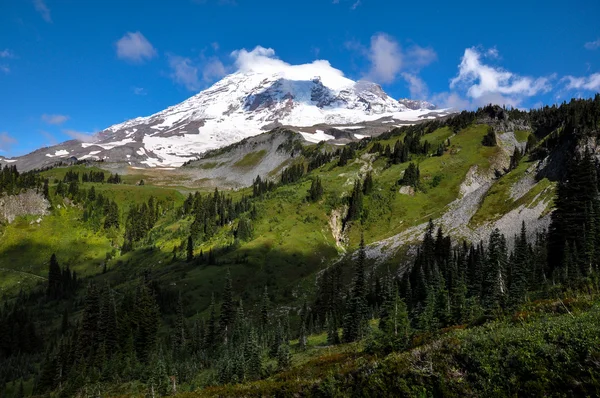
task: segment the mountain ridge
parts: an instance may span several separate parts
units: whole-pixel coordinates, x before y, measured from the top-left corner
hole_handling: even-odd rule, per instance
[[[211,149],[217,149],[273,129],[284,126],[301,133],[308,142],[316,142],[321,139],[332,140],[331,136],[324,136],[313,126],[329,126],[352,130],[365,127],[356,125],[362,123],[388,127],[410,124],[447,115],[451,111],[437,108],[426,101],[396,100],[386,94],[379,85],[365,81],[354,81],[340,75],[325,73],[321,76],[313,75],[319,71],[308,69],[297,72],[237,72],[227,76],[206,89],[182,102],[146,117],[138,117],[111,126],[90,137],[89,143],[73,140],[38,150],[26,155],[8,160],[0,158],[0,164],[14,163],[21,171],[45,167],[73,157],[79,160],[100,160],[137,167],[178,167]],[[380,129],[371,130],[361,132],[360,136],[376,135]]]

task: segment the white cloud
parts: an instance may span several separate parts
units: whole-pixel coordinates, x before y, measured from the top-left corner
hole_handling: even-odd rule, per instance
[[[52,20],[49,8],[46,5],[44,0],[33,0],[34,6],[36,10],[42,17],[46,22],[51,23],[52,23]]]
[[[97,139],[96,138],[93,133],[82,132],[74,130],[66,129],[68,130],[63,130],[63,133],[67,135],[73,139],[82,142],[90,143],[93,142]]]
[[[566,90],[579,90],[600,91],[600,73],[595,73],[589,76],[581,77],[567,76],[560,80],[566,82]]]
[[[211,82],[217,79],[221,78],[227,74],[226,69],[223,63],[217,58],[213,58],[205,65],[202,72],[203,80],[206,82]]]
[[[498,67],[487,65],[482,62],[482,54],[475,48],[468,48],[463,55],[457,76],[451,80],[450,89],[466,89],[466,95],[471,98],[477,103],[490,100],[499,101],[504,104],[516,106],[525,98],[550,91],[551,87],[550,83],[551,77],[543,77],[537,78],[523,77]]]
[[[311,63],[296,65],[291,65],[277,58],[273,49],[259,46],[250,51],[243,49],[234,51],[230,54],[234,59],[234,67],[241,72],[256,72],[272,74],[278,73],[284,78],[292,80],[308,80],[314,77],[320,77],[324,80],[327,80],[330,88],[334,89],[348,86],[353,82],[345,77],[343,72],[331,66],[329,62],[325,60],[316,60]]]
[[[12,145],[17,143],[17,140],[12,137],[6,132],[0,132],[0,152],[4,152],[9,151],[12,146]]]
[[[157,51],[147,39],[138,31],[136,32],[128,32],[120,39],[116,42],[117,52],[117,56],[121,59],[133,62],[140,63],[146,60],[149,60],[157,55]]]
[[[417,45],[414,45],[406,49],[404,56],[404,63],[406,68],[417,71],[430,64],[437,60],[437,53],[430,47],[421,47]]]
[[[467,100],[461,97],[458,93],[454,92],[444,92],[432,96],[431,101],[436,104],[440,108],[450,108],[454,109],[459,110],[467,109],[472,107],[471,103]]]
[[[14,53],[10,50],[9,49],[5,49],[5,50],[0,51],[0,58],[13,58],[15,57]]]
[[[193,63],[191,59],[175,55],[168,55],[168,61],[172,72],[170,76],[175,82],[184,86],[191,91],[196,91],[200,89],[201,85],[198,76],[198,68]]]
[[[220,47],[218,42],[212,42],[211,44],[211,48],[212,47],[214,51],[218,51]]]
[[[133,87],[132,90],[133,91],[135,95],[146,95],[147,93],[145,89],[141,87]]]
[[[403,58],[400,46],[397,41],[387,34],[381,33],[371,37],[370,47],[368,50],[368,57],[371,63],[371,68],[368,74],[368,78],[383,83],[390,83],[396,80],[398,74],[402,68]]]
[[[351,10],[355,10],[357,8],[361,5],[361,0],[357,0],[352,4],[351,9]]]
[[[368,48],[357,42],[347,42],[346,47],[351,50],[356,51],[366,57],[370,62],[370,66],[368,72],[364,75],[365,79],[384,84],[394,83],[398,78],[403,78],[407,82],[412,98],[424,99],[427,94],[428,90],[426,83],[418,76],[419,70],[437,60],[437,54],[432,48],[419,46],[415,44],[403,49],[399,42],[389,35],[385,33],[379,33],[372,36]]]
[[[10,73],[10,69],[9,66],[3,64],[1,65],[0,66],[0,71],[2,71],[2,72],[7,74]]]
[[[600,38],[596,39],[598,40],[588,42],[584,44],[584,47],[589,50],[594,50],[600,48]]]
[[[69,116],[57,114],[43,114],[41,117],[42,121],[43,121],[48,124],[55,125],[59,125],[65,122],[69,119]]]
[[[411,98],[416,99],[423,99],[427,98],[428,92],[428,88],[425,82],[419,77],[417,75],[406,72],[402,72],[402,76],[408,84]]]

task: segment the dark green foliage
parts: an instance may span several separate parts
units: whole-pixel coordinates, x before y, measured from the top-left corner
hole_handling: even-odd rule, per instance
[[[339,155],[338,166],[341,167],[347,165],[348,161],[353,159],[355,155],[355,153],[354,149],[350,146],[344,146],[344,148],[340,151]]]
[[[402,185],[411,186],[416,189],[418,189],[420,182],[420,171],[418,166],[411,162],[408,166],[404,173],[403,178],[398,182]]]
[[[242,241],[246,241],[251,240],[253,234],[253,230],[251,221],[243,217],[238,221],[238,225],[234,232],[235,238]]]
[[[158,218],[160,211],[160,205],[152,196],[147,203],[143,203],[140,205],[134,205],[129,208],[125,224],[124,242],[123,247],[123,252],[131,251],[136,243],[140,241],[147,236],[149,232],[154,226]]]
[[[509,170],[512,170],[516,168],[519,164],[523,156],[523,154],[518,147],[515,147],[513,154],[510,159]]]
[[[93,170],[88,173],[83,172],[82,177],[82,182],[86,182],[103,183],[105,182],[105,174],[102,170],[97,172]]]
[[[308,197],[311,202],[315,202],[319,201],[322,197],[324,191],[322,183],[320,178],[317,176],[316,178],[312,180],[311,186],[308,193]]]
[[[353,189],[349,198],[349,206],[348,213],[345,220],[346,222],[351,221],[359,220],[361,216],[363,208],[363,192],[361,182],[356,179]]]
[[[492,147],[497,145],[497,140],[495,132],[493,128],[494,127],[489,126],[488,129],[487,133],[484,137],[482,141],[482,145]]]
[[[225,280],[223,291],[223,296],[220,314],[220,326],[222,334],[226,341],[228,336],[231,333],[235,318],[235,312],[233,300],[233,292],[231,276],[230,270],[228,268]]]
[[[112,184],[118,184],[122,183],[122,179],[120,175],[117,173],[116,172],[113,176],[112,174],[108,177],[107,182],[107,183]]]
[[[74,292],[78,284],[76,272],[71,272],[69,265],[62,269],[59,264],[55,254],[51,255],[48,274],[48,279],[47,296],[52,299],[61,299],[69,296]]]
[[[290,367],[292,363],[292,359],[289,347],[287,343],[282,343],[284,344],[280,344],[277,353],[277,358],[278,370],[281,371],[286,370]]]
[[[366,281],[366,257],[364,240],[362,237],[359,247],[355,264],[353,283],[348,302],[346,312],[344,316],[344,321],[343,338],[345,342],[351,342],[359,339],[365,336],[368,328],[368,309],[366,299],[367,288]]]
[[[305,172],[305,168],[303,163],[298,163],[287,168],[282,171],[281,178],[281,184],[288,184],[293,183],[301,179]]]
[[[362,186],[364,195],[368,195],[372,192],[374,184],[373,179],[372,172],[368,171],[366,175]]]
[[[118,229],[120,225],[119,217],[119,209],[117,204],[113,201],[110,202],[106,201],[104,207],[106,217],[104,223],[104,228],[107,229],[113,228]]]
[[[194,244],[192,236],[190,235],[187,240],[186,253],[186,261],[188,262],[192,262],[194,259]]]

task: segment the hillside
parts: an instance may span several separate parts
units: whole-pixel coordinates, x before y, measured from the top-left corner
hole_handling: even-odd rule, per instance
[[[23,384],[25,390],[41,396],[165,394],[173,390],[168,377],[174,375],[179,391],[201,396],[274,394],[274,390],[320,396],[342,396],[390,386],[380,394],[503,395],[501,391],[552,391],[552,369],[534,386],[506,371],[491,385],[485,380],[493,338],[515,351],[531,330],[543,350],[552,351],[560,339],[577,339],[572,329],[581,330],[583,345],[566,354],[592,368],[598,336],[588,329],[597,319],[597,214],[596,142],[600,95],[593,100],[576,100],[558,107],[523,112],[491,106],[409,126],[391,128],[375,137],[355,138],[342,147],[329,142],[307,143],[301,134],[283,127],[210,152],[176,170],[135,169],[101,162],[22,173],[6,166],[0,176],[0,191],[17,203],[25,192],[49,203],[46,210],[7,217],[0,226],[0,289],[5,305],[0,314],[0,379],[11,394]],[[407,314],[393,318],[408,325],[410,339],[386,341],[385,319],[401,300]],[[575,371],[577,360],[571,358],[566,372],[581,389],[566,387],[565,394],[575,391],[593,395],[598,383]],[[545,318],[556,331],[556,339],[542,335]],[[528,365],[519,351],[515,369],[522,373]],[[476,351],[482,346],[477,365],[463,359]],[[558,303],[564,303],[567,315],[556,315]],[[406,384],[390,382],[399,373]],[[539,363],[531,373],[542,377]],[[463,384],[461,372],[472,374]],[[426,369],[428,358],[438,365]],[[508,321],[515,315],[526,323]]]

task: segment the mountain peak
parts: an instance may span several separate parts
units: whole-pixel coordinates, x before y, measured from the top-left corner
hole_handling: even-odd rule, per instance
[[[73,156],[79,159],[102,160],[109,162],[118,162],[141,167],[177,167],[209,150],[226,146],[269,130],[276,126],[287,126],[300,132],[307,132],[314,125],[350,125],[386,119],[385,123],[393,123],[395,119],[404,123],[418,121],[427,114],[428,119],[436,115],[430,111],[434,106],[424,101],[401,100],[397,101],[388,95],[378,84],[362,80],[357,82],[347,78],[338,70],[332,68],[327,61],[316,61],[311,64],[271,68],[241,70],[225,77],[208,88],[180,103],[147,117],[140,117],[109,127],[94,136],[94,142],[83,142],[71,141],[27,155],[18,161],[27,168],[42,167]]]

